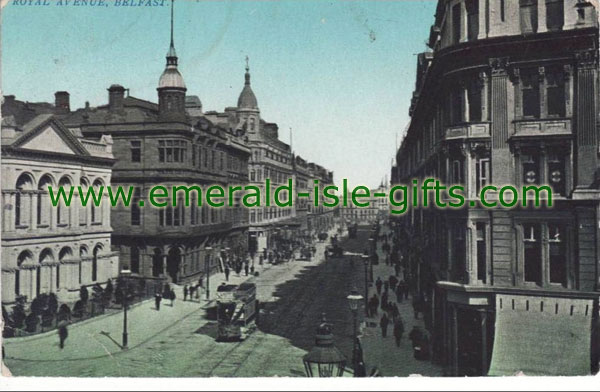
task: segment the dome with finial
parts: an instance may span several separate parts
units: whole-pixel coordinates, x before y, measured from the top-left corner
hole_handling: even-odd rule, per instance
[[[160,78],[158,87],[159,89],[168,88],[186,89],[185,83],[182,76],[178,70],[178,58],[175,50],[173,34],[173,19],[174,21],[173,13],[174,3],[172,0],[171,9],[171,40],[169,50],[166,57],[166,67]]]
[[[249,109],[258,110],[258,105],[256,97],[251,87],[248,61],[248,57],[246,57],[246,66],[245,81],[245,85],[238,99],[238,103],[237,105],[239,109]]]

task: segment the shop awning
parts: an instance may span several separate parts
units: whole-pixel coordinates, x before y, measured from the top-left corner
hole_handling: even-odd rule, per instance
[[[578,299],[498,294],[496,298],[495,338],[491,364],[488,376],[511,376],[521,372],[526,375],[537,376],[545,375],[554,376],[590,375],[591,332],[593,299]]]

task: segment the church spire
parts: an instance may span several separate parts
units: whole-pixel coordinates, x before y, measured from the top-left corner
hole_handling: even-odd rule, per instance
[[[247,56],[245,57],[246,63],[245,71],[246,69],[245,78],[245,85],[250,86],[250,76],[249,69],[250,71],[249,64],[249,57]]]
[[[172,65],[177,66],[178,60],[174,45],[174,1],[176,0],[172,0],[171,5],[171,19],[170,42],[170,47],[167,56],[167,66]]]

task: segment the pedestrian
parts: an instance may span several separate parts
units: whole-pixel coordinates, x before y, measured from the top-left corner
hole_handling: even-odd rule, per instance
[[[399,276],[400,270],[400,263],[396,262],[394,265],[395,275],[397,277]]]
[[[376,286],[378,296],[379,295],[381,295],[381,291],[383,283],[383,282],[380,277],[378,277],[375,284]]]
[[[399,283],[396,288],[395,295],[396,293],[396,299],[398,303],[402,303],[403,301],[404,294],[403,289],[401,285],[401,283]]]
[[[402,321],[400,317],[399,317],[395,320],[394,325],[393,333],[395,338],[395,339],[397,347],[400,347],[401,340],[404,330],[404,326]]]
[[[390,289],[393,291],[395,291],[396,286],[398,282],[398,280],[395,275],[390,275],[390,277],[388,278],[390,286]]]
[[[190,284],[189,291],[189,295],[190,301],[193,301],[195,291],[197,290],[197,286],[191,285]]]
[[[372,316],[377,316],[378,314],[379,302],[379,298],[374,294],[372,298],[372,310],[371,312]]]
[[[244,268],[245,272],[245,276],[248,276],[249,274],[249,267],[248,263],[245,263]]]
[[[229,281],[229,278],[230,270],[228,265],[227,264],[224,271],[225,275],[226,281]]]
[[[384,290],[386,293],[389,289],[390,285],[388,280],[387,279],[384,283]]]
[[[400,316],[400,314],[399,309],[396,303],[394,303],[390,302],[390,306],[392,314],[392,319],[393,317],[394,323]]]
[[[162,298],[162,297],[161,293],[157,291],[155,294],[155,308],[158,312],[160,309],[160,305]]]
[[[388,305],[388,292],[386,291],[385,290],[381,297],[381,309],[385,312]]]
[[[380,325],[382,333],[382,337],[385,338],[386,338],[387,334],[387,330],[389,322],[389,318],[388,318],[386,313],[384,313],[380,321]]]
[[[171,290],[170,293],[171,307],[173,307],[175,299],[176,299],[175,291],[173,290]]]
[[[188,292],[188,286],[186,285],[184,285],[183,292],[183,301],[186,301],[187,300]]]
[[[62,325],[59,329],[58,331],[60,342],[60,348],[61,350],[64,349],[64,343],[68,336],[68,331],[66,325]]]

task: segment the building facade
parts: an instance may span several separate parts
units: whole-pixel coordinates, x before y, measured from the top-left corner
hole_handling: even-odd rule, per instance
[[[111,218],[107,199],[101,207],[89,206],[83,207],[75,201],[69,207],[62,202],[53,208],[47,188],[52,186],[54,194],[62,186],[68,194],[70,186],[80,186],[84,192],[91,187],[95,189],[110,184],[112,167],[114,163],[111,137],[104,135],[92,138],[83,137],[78,129],[66,127],[60,118],[68,104],[68,95],[64,92],[57,92],[55,105],[43,103],[30,103],[16,100],[14,96],[6,96],[2,105],[2,166],[1,170],[2,186],[2,238],[1,247],[2,269],[2,304],[12,304],[18,296],[25,296],[29,302],[41,294],[55,293],[60,302],[73,302],[79,298],[80,287],[105,283],[119,274],[118,254],[111,249]]]
[[[135,187],[132,207],[117,206],[112,211],[114,226],[113,243],[121,252],[121,265],[129,267],[134,275],[150,279],[163,279],[177,283],[188,282],[223,269],[229,259],[245,258],[247,251],[248,212],[239,205],[239,198],[235,207],[211,208],[205,204],[198,206],[199,193],[195,190],[173,192],[176,186],[197,186],[204,190],[211,185],[219,185],[225,189],[230,184],[241,184],[247,179],[249,150],[246,141],[246,130],[241,127],[242,122],[235,112],[203,114],[201,100],[195,96],[186,96],[187,87],[178,69],[178,59],[172,39],[166,59],[166,66],[157,86],[158,104],[129,96],[121,85],[112,85],[108,90],[108,104],[93,108],[87,107],[65,115],[65,121],[88,136],[111,135],[114,144],[113,149],[117,162],[113,170],[112,186]],[[167,187],[169,200],[176,199],[177,204],[154,209],[148,202],[148,193],[156,185]]]
[[[597,336],[589,333],[598,319],[599,261],[599,202],[598,161],[600,128],[598,70],[598,31],[597,2],[570,0],[440,0],[429,39],[430,52],[419,55],[415,90],[410,111],[411,121],[392,170],[392,183],[410,184],[413,179],[438,178],[444,183],[464,185],[466,207],[458,209],[414,208],[395,220],[407,271],[413,276],[413,291],[428,303],[426,318],[433,337],[434,356],[448,367],[449,375],[509,374],[523,359],[532,375],[543,365],[553,374],[580,374],[597,370]],[[547,184],[553,188],[554,208],[482,208],[478,202],[481,190],[489,184],[523,186]],[[560,344],[551,349],[543,340],[570,328],[584,345],[579,355],[583,365],[575,370],[565,362],[573,359],[561,353]],[[488,192],[487,200],[498,200],[498,193]],[[581,315],[582,324],[577,327],[574,315]],[[539,323],[527,323],[539,316]]]

